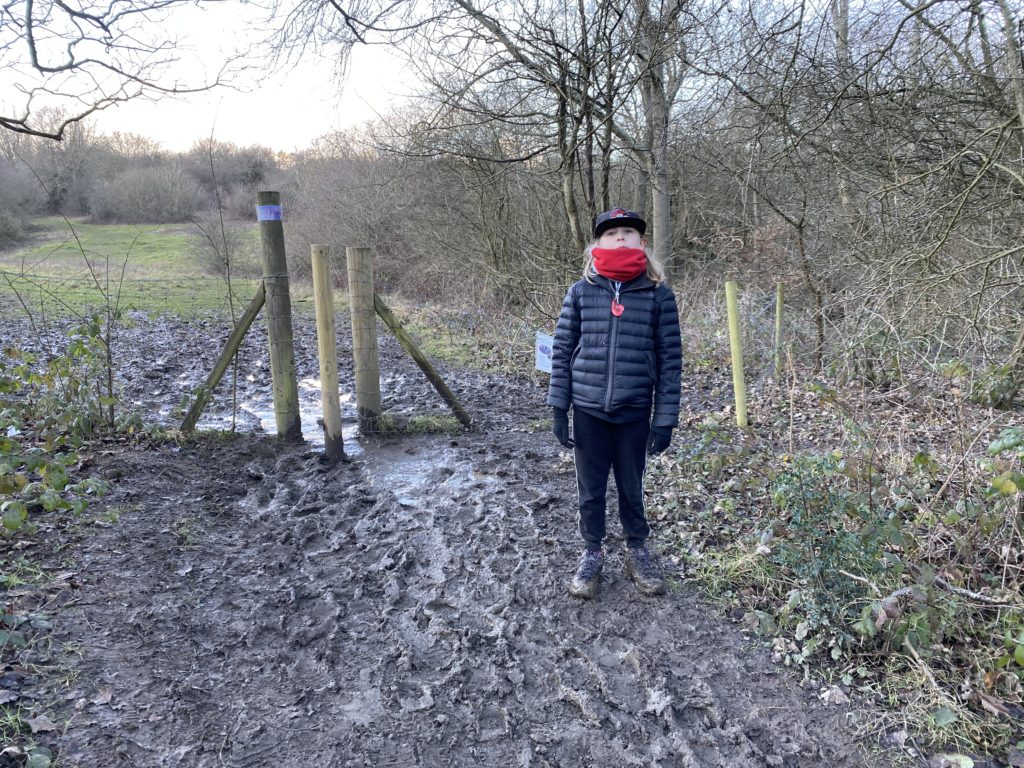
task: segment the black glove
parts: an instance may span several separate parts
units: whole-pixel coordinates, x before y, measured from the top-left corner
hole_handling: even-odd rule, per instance
[[[652,427],[650,431],[647,447],[647,451],[648,455],[653,455],[660,454],[668,448],[671,440],[672,428],[658,427]]]
[[[573,448],[574,444],[569,434],[568,411],[555,407],[553,410],[553,424],[552,431],[559,443],[566,448]]]

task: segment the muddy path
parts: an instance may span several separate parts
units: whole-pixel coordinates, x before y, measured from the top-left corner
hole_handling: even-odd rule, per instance
[[[112,444],[98,447],[87,469],[114,481],[114,489],[92,511],[103,514],[94,525],[42,529],[34,546],[49,549],[55,578],[40,589],[53,621],[35,661],[63,675],[40,673],[32,694],[62,729],[48,735],[62,766],[673,766],[692,768],[767,766],[874,766],[854,735],[857,715],[849,706],[827,707],[790,672],[772,665],[767,654],[678,579],[664,598],[641,598],[621,574],[621,537],[614,521],[602,593],[593,603],[573,601],[564,590],[580,548],[575,527],[575,477],[570,458],[536,422],[546,417],[541,382],[446,369],[445,375],[479,424],[475,431],[350,444],[353,461],[330,468],[311,445],[287,448],[260,434],[141,449]],[[157,413],[205,374],[212,330],[201,325],[161,321],[128,332],[141,364],[125,378],[136,404]],[[385,407],[443,412],[440,401],[396,345],[381,335]],[[255,363],[241,387],[255,398],[270,374]],[[300,349],[315,350],[311,327],[297,327]],[[316,361],[300,351],[300,376],[314,376]],[[258,333],[249,360],[259,359]],[[197,350],[188,363],[182,349]]]

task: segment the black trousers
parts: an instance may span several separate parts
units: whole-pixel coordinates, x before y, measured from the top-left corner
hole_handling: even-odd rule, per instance
[[[579,525],[581,535],[588,548],[598,549],[606,534],[606,501],[609,473],[613,469],[618,492],[619,514],[627,546],[641,546],[651,532],[646,518],[643,495],[643,477],[646,464],[646,448],[649,432],[648,420],[612,423],[573,408],[573,437],[580,512]]]

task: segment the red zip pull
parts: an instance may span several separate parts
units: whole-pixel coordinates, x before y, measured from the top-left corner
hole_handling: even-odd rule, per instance
[[[619,301],[621,283],[615,282],[615,291],[611,306],[611,311],[614,317],[620,317],[624,311],[624,306]]]

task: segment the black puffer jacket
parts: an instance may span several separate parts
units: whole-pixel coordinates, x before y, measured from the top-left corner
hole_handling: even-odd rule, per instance
[[[654,407],[652,427],[677,427],[680,396],[681,344],[677,307],[673,292],[664,284],[657,285],[644,275],[621,285],[619,300],[624,309],[620,317],[613,316],[611,308],[615,294],[614,283],[603,276],[596,276],[593,283],[581,280],[572,285],[565,297],[556,329],[552,360],[552,373],[547,402],[549,406],[568,410],[570,404],[593,410],[611,412],[623,407]]]

